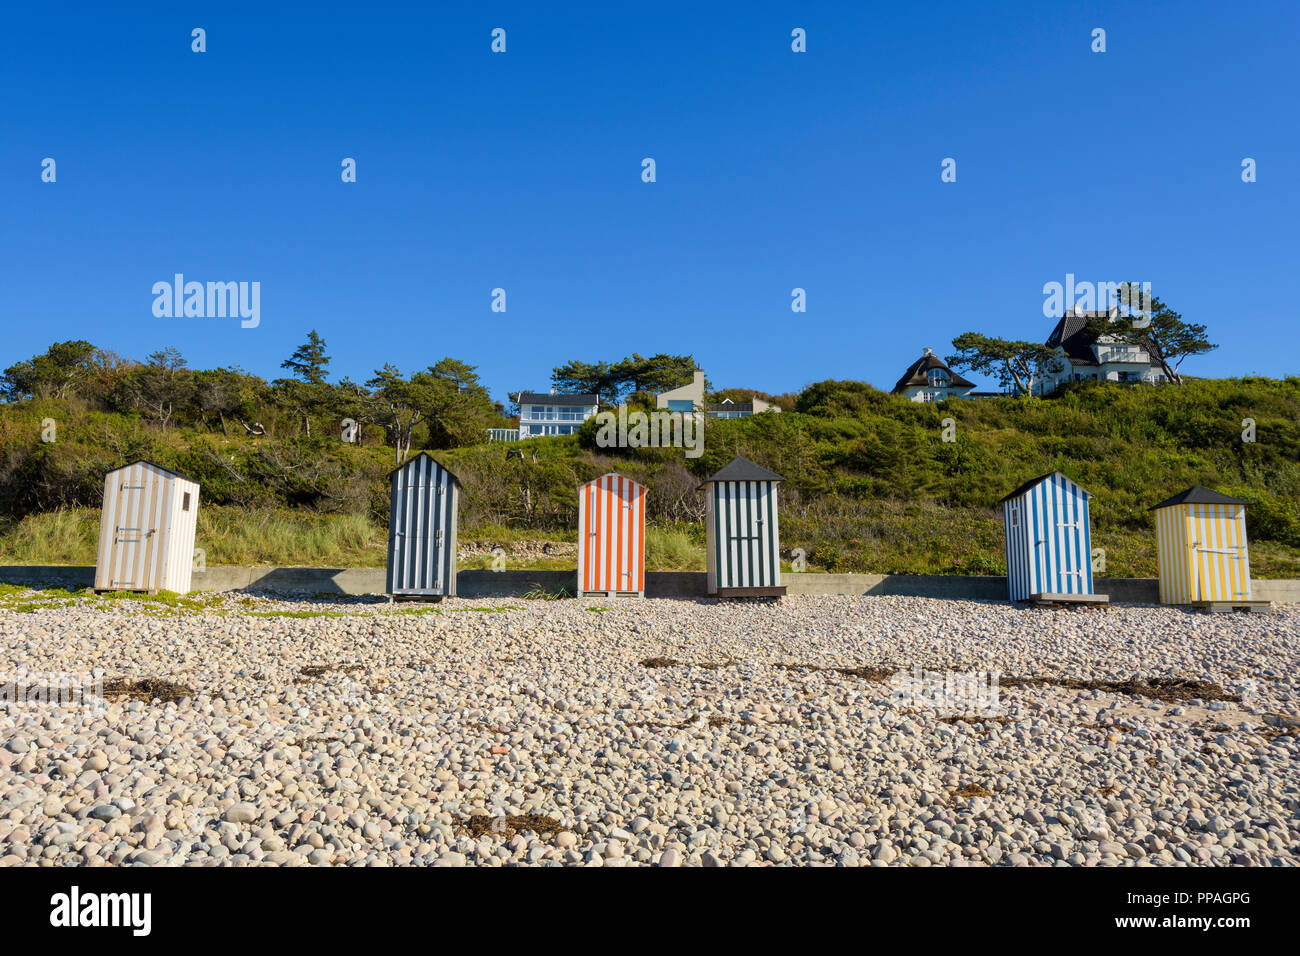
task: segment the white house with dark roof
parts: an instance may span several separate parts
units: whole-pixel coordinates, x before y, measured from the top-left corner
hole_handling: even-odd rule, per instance
[[[939,402],[951,397],[966,398],[974,387],[973,383],[951,370],[930,348],[926,348],[923,355],[909,367],[892,390],[892,394],[902,395],[912,401],[922,403]]]
[[[1088,329],[1090,319],[1106,316],[1116,317],[1119,311],[1112,309],[1108,312],[1070,310],[1060,319],[1047,340],[1046,345],[1060,350],[1058,369],[1047,371],[1035,385],[1037,394],[1049,394],[1064,384],[1089,380],[1102,381],[1157,384],[1167,381],[1163,371],[1140,346],[1119,342],[1104,334],[1100,335]]]
[[[598,395],[592,394],[578,394],[556,393],[553,388],[549,393],[521,392],[511,398],[519,405],[519,420],[518,439],[550,435],[567,435],[576,433],[584,422],[597,413],[599,405]]]

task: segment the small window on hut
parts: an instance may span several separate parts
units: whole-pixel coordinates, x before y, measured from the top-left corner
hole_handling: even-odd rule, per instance
[[[191,494],[188,492],[184,492],[182,502],[182,511],[190,511]]]
[[[1010,519],[1011,527],[1019,527],[1019,508],[1013,506],[1010,510]]]

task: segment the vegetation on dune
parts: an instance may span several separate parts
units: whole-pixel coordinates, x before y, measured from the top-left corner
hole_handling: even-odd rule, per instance
[[[510,567],[572,568],[577,485],[610,470],[619,471],[649,486],[648,565],[653,569],[702,570],[704,537],[701,480],[739,453],[783,475],[781,529],[786,557],[800,547],[813,570],[978,574],[1004,571],[999,498],[1029,477],[1059,469],[1091,491],[1094,546],[1106,548],[1106,574],[1153,575],[1155,568],[1152,504],[1194,483],[1247,499],[1253,568],[1260,577],[1300,573],[1300,378],[1188,380],[1176,388],[1084,383],[1049,399],[1024,396],[918,405],[858,382],[825,381],[804,388],[783,413],[707,422],[702,456],[689,460],[679,448],[603,449],[596,446],[594,421],[576,435],[487,444],[482,429],[498,423],[470,368],[449,358],[432,367],[409,395],[391,377],[348,407],[344,392],[329,392],[344,405],[312,405],[312,389],[342,389],[324,383],[320,349],[311,341],[294,358],[303,379],[266,383],[232,370],[190,371],[174,355],[145,366],[125,364],[68,343],[4,373],[10,401],[0,404],[0,562],[43,564],[93,564],[104,472],[141,457],[190,475],[203,484],[197,540],[209,564],[383,565],[389,482],[397,442],[431,450],[463,481],[460,540],[471,566],[491,566],[491,548],[503,547]],[[183,379],[188,396],[154,412],[159,394]],[[342,411],[353,411],[359,442],[341,441]],[[943,441],[945,418],[955,423],[955,441]],[[1253,420],[1255,442],[1242,440],[1245,419]],[[507,457],[507,448],[527,448],[528,455]],[[49,419],[57,440],[42,441]]]

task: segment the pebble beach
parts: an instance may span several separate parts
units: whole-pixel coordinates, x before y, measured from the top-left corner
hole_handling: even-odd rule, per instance
[[[1267,614],[1198,614],[1174,608],[1026,609],[1003,604],[900,597],[788,597],[778,602],[449,599],[437,605],[247,594],[201,596],[174,604],[20,592],[0,607],[0,865],[381,865],[1290,866],[1300,861],[1300,605],[1282,605]],[[921,691],[977,685],[980,700]]]

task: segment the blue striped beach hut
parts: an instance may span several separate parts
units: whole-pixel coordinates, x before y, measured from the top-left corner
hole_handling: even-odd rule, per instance
[[[456,594],[457,525],[460,481],[427,452],[421,452],[390,473],[390,513],[386,584],[386,593],[392,596],[428,597],[436,600]]]
[[[1002,499],[1009,592],[1012,601],[1101,603],[1102,598],[1093,593],[1089,507],[1090,494],[1061,472],[1057,471],[1028,481]]]
[[[707,594],[719,597],[781,597],[787,590],[780,582],[780,555],[777,495],[782,477],[742,457],[737,457],[702,483],[700,489],[706,491]]]

